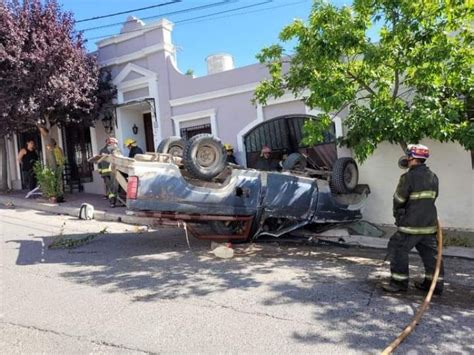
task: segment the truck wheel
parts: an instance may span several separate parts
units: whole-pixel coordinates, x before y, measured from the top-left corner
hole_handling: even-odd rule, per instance
[[[286,160],[283,161],[282,166],[284,170],[289,170],[304,171],[304,168],[305,170],[307,164],[306,159],[302,154],[298,153],[293,153],[288,156]]]
[[[334,164],[331,177],[330,182],[331,191],[335,193],[349,193],[353,191],[356,187],[358,183],[358,177],[359,177],[357,165],[354,159],[346,157],[337,159]]]
[[[184,139],[180,137],[175,136],[171,136],[161,141],[157,149],[157,153],[161,153],[170,154],[173,156],[182,157],[184,149],[185,143]]]
[[[211,228],[216,234],[221,235],[232,235],[239,234],[243,233],[245,227],[245,223],[240,221],[210,221],[209,224]],[[235,244],[246,243],[250,240],[248,239],[231,239],[230,237],[229,241]]]
[[[225,168],[227,155],[219,139],[209,134],[198,134],[200,135],[193,136],[185,145],[183,153],[183,163],[186,170],[193,176],[199,179],[206,180],[210,180],[221,173]]]

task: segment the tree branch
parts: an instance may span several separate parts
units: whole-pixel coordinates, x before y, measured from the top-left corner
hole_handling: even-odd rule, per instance
[[[415,90],[415,88],[410,88],[408,89],[402,93],[401,93],[394,98],[400,98],[404,95],[410,92]]]
[[[341,106],[341,107],[338,111],[333,114],[332,115],[331,121],[332,120],[341,112],[353,102],[351,101],[350,101],[348,102]]]
[[[370,92],[372,95],[376,95],[376,93],[374,90],[358,77],[354,75],[351,71],[348,70],[347,72],[349,76],[359,83],[362,87],[364,87],[366,91]]]
[[[392,99],[394,100],[396,99],[398,95],[399,85],[399,73],[398,69],[395,69],[395,82],[393,92]]]

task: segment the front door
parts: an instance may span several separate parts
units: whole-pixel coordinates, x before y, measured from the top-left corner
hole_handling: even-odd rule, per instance
[[[154,142],[153,129],[153,125],[151,115],[151,113],[147,113],[143,114],[144,125],[145,135],[146,152],[154,152],[155,150]]]
[[[71,186],[71,190],[75,189],[77,184],[77,190],[82,190],[82,183],[88,182],[92,181],[93,164],[89,163],[88,159],[92,157],[92,148],[90,132],[90,127],[84,126],[80,124],[70,124],[62,129],[65,155],[67,157],[66,161],[65,171],[66,183]]]

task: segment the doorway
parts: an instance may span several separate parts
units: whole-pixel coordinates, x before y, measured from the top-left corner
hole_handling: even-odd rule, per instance
[[[155,152],[154,136],[153,131],[153,125],[151,113],[146,113],[144,114],[143,115],[144,126],[145,136],[145,146],[146,152]]]
[[[65,185],[69,188],[71,192],[75,190],[80,191],[84,190],[82,184],[92,181],[92,175],[94,167],[95,166],[87,161],[93,156],[92,151],[92,147],[90,131],[90,127],[79,124],[69,124],[60,131],[62,131],[64,146],[64,152],[66,157],[66,161],[64,174],[65,180]]]

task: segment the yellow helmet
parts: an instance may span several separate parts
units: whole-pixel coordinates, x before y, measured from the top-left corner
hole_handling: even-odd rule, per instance
[[[124,145],[127,147],[131,145],[133,146],[136,145],[136,141],[134,139],[128,138],[126,140],[125,138]]]
[[[226,151],[233,150],[233,146],[230,144],[226,143],[225,145],[224,143],[224,148]]]

